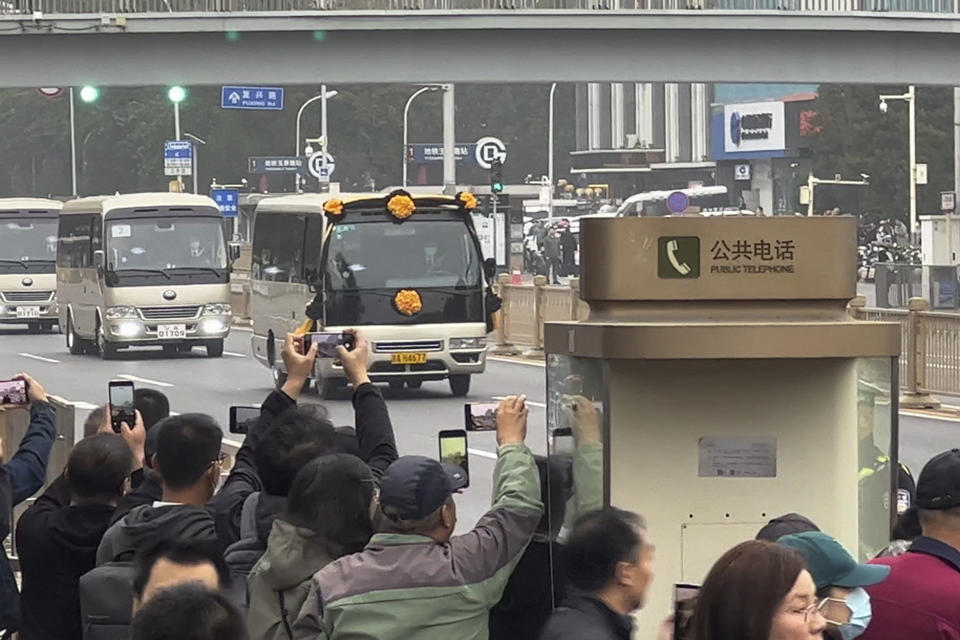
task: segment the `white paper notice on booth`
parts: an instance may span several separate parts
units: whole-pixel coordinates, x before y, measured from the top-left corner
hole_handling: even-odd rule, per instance
[[[777,439],[773,437],[743,436],[709,436],[699,438],[699,477],[709,478],[771,478],[776,477]]]

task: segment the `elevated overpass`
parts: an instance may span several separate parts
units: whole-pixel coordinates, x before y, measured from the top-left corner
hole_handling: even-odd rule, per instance
[[[0,0],[0,86],[32,86],[256,83],[463,82],[622,81],[899,83],[960,85],[960,14],[954,0],[629,0],[379,0]],[[664,2],[679,2],[694,9],[676,9]],[[886,11],[906,7],[912,11]]]

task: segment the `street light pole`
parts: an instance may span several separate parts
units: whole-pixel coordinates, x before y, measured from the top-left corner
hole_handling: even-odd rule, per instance
[[[304,102],[298,111],[295,130],[295,139],[294,156],[299,157],[301,154],[301,118],[307,106],[319,100],[322,100],[321,128],[321,134],[324,139],[322,149],[326,152],[327,109],[327,99],[336,96],[338,92],[334,90],[328,92],[325,85],[321,85],[321,94],[313,97]],[[301,177],[299,173],[295,175],[295,185],[297,190],[299,190]],[[326,155],[324,155],[324,165],[326,165]]]
[[[408,181],[408,160],[407,156],[408,138],[408,113],[413,101],[419,96],[426,92],[437,91],[441,87],[431,86],[426,86],[419,89],[410,96],[406,102],[403,113],[403,153],[402,176],[402,187],[406,188]]]
[[[327,159],[327,149],[328,145],[327,138],[328,133],[327,124],[327,108],[328,92],[325,84],[321,84],[321,139],[321,150],[322,154],[321,159],[321,165],[326,175]],[[325,186],[321,181],[321,187]],[[327,187],[330,185],[327,182]]]
[[[554,174],[554,100],[557,84],[555,81],[551,86],[549,95],[548,134],[548,180],[549,184],[548,201],[548,222],[552,224],[553,215],[554,183],[555,185]]]
[[[908,134],[909,156],[909,196],[910,234],[912,242],[917,231],[916,192],[917,168],[916,157],[916,113],[915,86],[910,85],[906,93],[898,95],[880,95],[880,111],[885,114],[887,109],[886,100],[905,100],[908,104]]]
[[[74,91],[73,87],[69,87],[69,94],[70,128],[71,162],[72,190],[72,194],[75,198],[78,194],[77,179],[76,131],[75,112]]]

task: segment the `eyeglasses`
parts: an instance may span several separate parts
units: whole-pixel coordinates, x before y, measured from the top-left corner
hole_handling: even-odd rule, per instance
[[[815,615],[819,615],[824,618],[827,623],[837,626],[849,623],[852,617],[852,611],[846,601],[841,599],[827,597],[816,601],[809,606],[802,610],[805,622],[809,622],[811,616]]]

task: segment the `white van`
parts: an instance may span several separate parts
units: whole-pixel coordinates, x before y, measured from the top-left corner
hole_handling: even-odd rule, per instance
[[[146,193],[82,198],[65,203],[60,216],[57,279],[60,322],[70,353],[98,352],[104,360],[114,357],[118,350],[132,346],[160,345],[166,353],[185,352],[202,345],[210,357],[221,357],[232,319],[230,300],[230,262],[237,250],[227,246],[221,212],[209,197],[190,194],[168,193]]]
[[[32,331],[49,330],[58,324],[56,285],[57,222],[62,202],[35,198],[0,198],[0,324],[26,324]]]

